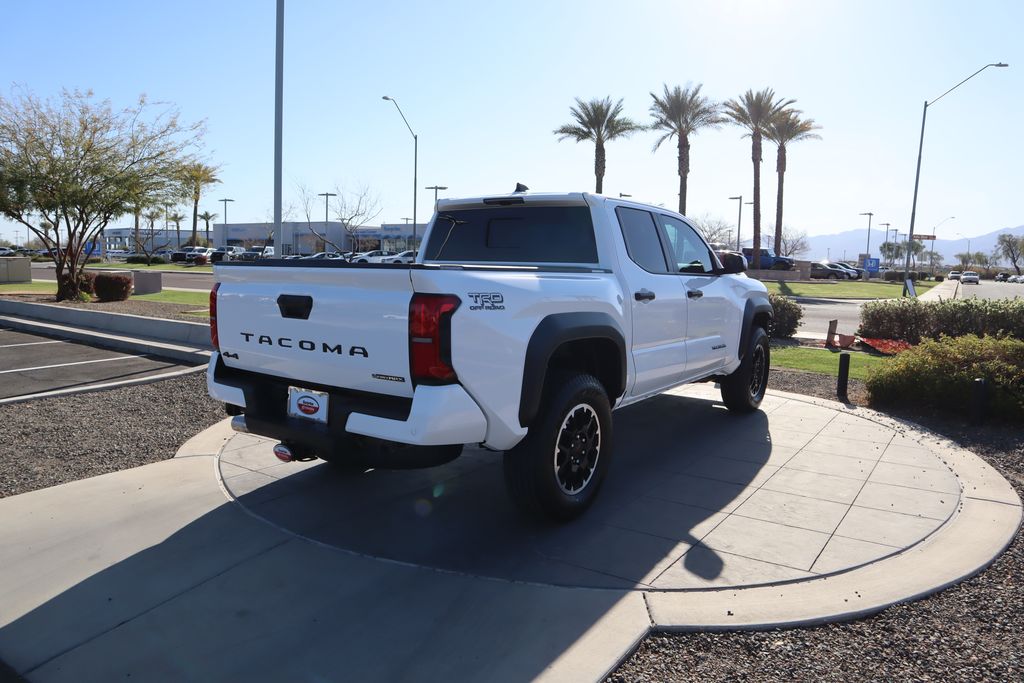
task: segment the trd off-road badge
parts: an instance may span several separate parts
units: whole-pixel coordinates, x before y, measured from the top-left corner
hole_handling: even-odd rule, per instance
[[[484,310],[505,310],[504,301],[504,296],[500,293],[468,293],[468,297],[474,302],[469,308],[471,311]]]

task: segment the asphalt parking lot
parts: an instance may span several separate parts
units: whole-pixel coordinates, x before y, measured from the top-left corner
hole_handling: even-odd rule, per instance
[[[91,346],[86,344],[32,334],[0,327],[0,401],[64,389],[86,389],[92,386],[156,376],[189,367],[174,361],[143,355],[135,355]]]

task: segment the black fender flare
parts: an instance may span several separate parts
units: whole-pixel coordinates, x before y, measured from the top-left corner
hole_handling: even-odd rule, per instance
[[[529,427],[539,412],[549,362],[556,349],[566,342],[590,339],[602,339],[612,341],[618,349],[620,360],[620,369],[616,395],[609,397],[612,403],[625,392],[627,359],[625,338],[618,324],[609,314],[600,312],[569,312],[549,315],[542,319],[532,334],[526,351],[519,409],[519,422],[522,427]]]
[[[750,335],[754,319],[756,315],[764,313],[768,315],[769,319],[773,320],[774,316],[774,310],[770,302],[767,297],[759,297],[747,299],[744,306],[741,334],[738,346],[738,359],[741,360],[745,357],[748,350]]]

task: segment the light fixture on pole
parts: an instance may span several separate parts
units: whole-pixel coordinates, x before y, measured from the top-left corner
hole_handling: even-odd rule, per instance
[[[417,176],[418,170],[418,137],[411,127],[400,107],[395,99],[386,95],[381,99],[393,102],[414,139],[414,182],[413,227],[413,245],[415,246],[417,235],[417,222],[416,224],[417,208],[418,180]]]
[[[632,196],[631,194],[623,193],[620,192],[619,194],[619,198],[631,198]]]
[[[321,239],[321,251],[326,251],[326,237],[328,233],[329,209],[329,198],[338,195],[335,193],[326,192],[324,193],[318,193],[317,196],[321,196],[325,198],[325,219],[323,235]]]
[[[928,107],[934,104],[951,92],[982,72],[989,67],[1005,68],[1009,65],[1001,62],[987,64],[931,101],[925,101],[923,106],[918,158],[916,168],[915,183],[908,237],[908,241],[913,238],[916,215],[916,205],[918,194],[925,127]],[[905,258],[904,283],[909,275],[910,263],[910,256],[909,249]],[[907,293],[906,284],[904,284],[904,295]]]
[[[223,223],[224,227],[223,244],[222,246],[227,245],[228,241],[228,211],[227,204],[236,200],[228,198],[224,198],[217,201],[222,202],[224,207],[223,211],[224,215],[224,219]]]
[[[742,194],[738,196],[732,197],[728,199],[738,201],[738,213],[736,237],[737,251],[741,251],[741,234],[740,236],[742,213],[743,199]]]
[[[435,211],[438,198],[438,190],[446,190],[449,188],[446,186],[433,185],[435,186],[431,186],[425,187],[425,189],[434,190],[434,193]]]
[[[873,212],[863,212],[858,215],[864,216],[868,216],[868,230],[867,239],[866,254],[865,258],[870,258],[870,249],[871,227]]]

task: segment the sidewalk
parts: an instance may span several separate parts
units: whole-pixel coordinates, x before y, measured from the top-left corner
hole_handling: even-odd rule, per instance
[[[474,450],[440,469],[343,476],[324,463],[278,464],[263,439],[230,433],[224,421],[185,444],[175,459],[1,500],[0,555],[0,658],[33,681],[144,679],[221,681],[340,680],[601,680],[650,629],[772,627],[850,618],[931,593],[987,567],[1013,537],[1021,519],[1020,501],[1006,482],[982,460],[938,438],[870,411],[771,391],[761,412],[738,418],[716,406],[713,387],[698,384],[617,413],[616,453],[602,497],[583,519],[558,527],[526,523],[501,495],[500,455]]]

